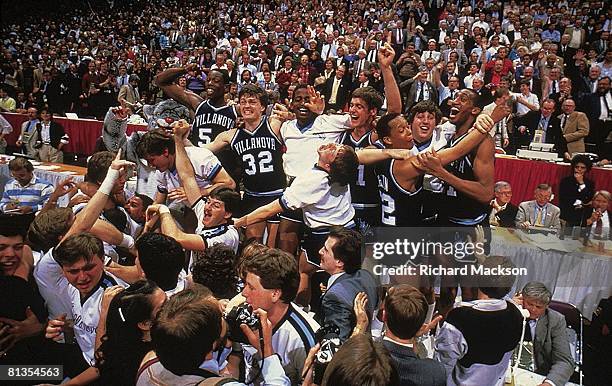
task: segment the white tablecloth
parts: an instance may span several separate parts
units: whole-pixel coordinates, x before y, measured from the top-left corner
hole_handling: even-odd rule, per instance
[[[56,186],[62,181],[71,176],[72,176],[75,183],[79,183],[84,181],[84,175],[77,174],[73,174],[51,170],[44,170],[35,166],[34,173],[37,177],[50,183],[54,186]],[[8,166],[8,164],[0,164],[0,194],[4,193],[4,188],[6,184],[11,178]],[[58,200],[58,206],[67,206],[70,198],[65,196]]]
[[[501,232],[508,232],[503,229],[494,229],[491,247],[491,255],[508,256],[517,267],[526,267],[528,271],[528,276],[518,276],[516,286],[520,290],[528,281],[539,281],[545,284],[553,293],[553,299],[573,304],[582,312],[584,317],[590,319],[600,300],[612,296],[612,257],[603,254],[589,253],[580,251],[572,252],[562,252],[554,250],[543,250],[533,243],[508,240],[508,237],[499,237]],[[557,237],[553,234],[548,237]]]

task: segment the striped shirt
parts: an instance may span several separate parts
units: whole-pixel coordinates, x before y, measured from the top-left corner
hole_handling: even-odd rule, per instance
[[[293,385],[300,384],[304,362],[309,351],[317,343],[315,333],[319,329],[319,325],[311,316],[307,314],[298,306],[291,302],[286,313],[273,329],[272,342],[273,351],[279,356],[286,375],[291,380]],[[245,368],[246,379],[252,379],[254,375],[258,372],[258,366],[261,362],[261,358],[259,353],[254,347],[247,344],[242,345],[246,369]],[[261,375],[252,383],[255,385],[263,385]]]
[[[6,184],[1,202],[0,203],[0,210],[4,211],[6,206],[12,202],[17,203],[17,206],[31,206],[33,213],[41,210],[49,198],[54,189],[52,185],[48,182],[40,179],[34,175],[31,180],[26,186],[21,186],[17,180],[12,179]]]

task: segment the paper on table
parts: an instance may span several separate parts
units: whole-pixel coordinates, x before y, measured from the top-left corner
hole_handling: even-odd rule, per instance
[[[47,170],[53,170],[60,169],[60,166],[54,165],[40,165],[36,167],[36,169]]]
[[[60,174],[69,175],[73,175],[77,174],[76,172],[72,171],[63,171],[59,172]]]

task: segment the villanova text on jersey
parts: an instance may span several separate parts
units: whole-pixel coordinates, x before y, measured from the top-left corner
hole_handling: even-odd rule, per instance
[[[234,106],[225,106],[216,108],[205,101],[197,108],[191,131],[189,138],[194,145],[201,147],[211,142],[221,133],[235,127],[237,116]]]

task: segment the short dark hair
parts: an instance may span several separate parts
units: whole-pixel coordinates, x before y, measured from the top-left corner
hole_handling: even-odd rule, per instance
[[[175,154],[175,146],[174,141],[171,135],[167,133],[162,129],[156,129],[146,132],[140,139],[137,146],[137,153],[140,158],[144,158],[149,155],[160,155],[167,149],[170,154]]]
[[[399,385],[400,383],[398,374],[389,353],[380,342],[374,342],[370,336],[366,334],[357,334],[349,339],[344,343],[333,357],[326,370],[323,377],[322,386],[332,386],[336,385],[351,386],[374,385],[378,386]]]
[[[478,284],[479,290],[488,296],[495,299],[502,299],[509,293],[513,286],[516,278],[516,276],[514,275],[497,274],[499,275],[482,275],[478,277]],[[495,272],[490,269],[495,269],[496,271],[517,268],[509,258],[501,256],[490,256],[483,262],[484,271]]]
[[[330,165],[329,178],[330,184],[335,182],[343,186],[347,185],[356,181],[358,173],[359,161],[354,149],[348,146],[343,146],[338,152],[334,160]]]
[[[286,303],[293,301],[297,293],[300,277],[296,259],[289,254],[278,249],[271,248],[244,261],[242,265],[243,274],[251,273],[260,277],[262,286],[267,289],[279,289],[282,291],[281,300]]]
[[[199,367],[206,355],[212,351],[214,342],[220,338],[222,328],[221,314],[218,303],[213,299],[207,288],[197,284],[174,295],[166,301],[155,319],[151,330],[152,346],[161,364],[168,370],[177,375],[184,375]]]
[[[21,157],[16,157],[10,161],[8,166],[10,171],[16,171],[25,169],[26,171],[31,172],[35,169],[34,168],[31,162],[25,158]]]
[[[237,273],[236,269],[237,261],[237,257],[232,248],[224,244],[220,243],[207,248],[202,252],[196,251],[192,251],[194,258],[191,268],[192,276],[194,282],[205,286],[210,289],[215,297],[219,299],[232,299],[237,293]]]
[[[85,176],[85,181],[93,183],[101,183],[105,178],[109,168],[114,159],[116,155],[109,151],[102,151],[93,154],[90,158],[87,163],[87,172]]]
[[[436,124],[439,124],[442,114],[439,108],[436,104],[429,100],[425,100],[419,102],[412,106],[408,113],[407,120],[410,125],[411,125],[416,115],[420,113],[426,112],[430,113],[435,116]]]
[[[153,280],[162,290],[166,291],[174,289],[177,285],[179,275],[184,266],[185,256],[185,252],[180,244],[174,238],[159,233],[147,232],[138,238],[136,242],[136,247],[138,251],[138,258],[143,271],[148,279]]]
[[[79,233],[71,236],[64,240],[54,251],[53,255],[55,259],[60,266],[71,265],[83,259],[88,262],[97,257],[102,260],[104,259],[104,249],[102,241],[97,237],[89,233]]]
[[[308,84],[305,84],[301,83],[296,86],[293,91],[293,98],[291,99],[295,98],[296,92],[301,89],[308,89]]]
[[[225,207],[225,211],[232,214],[236,213],[239,209],[240,203],[240,194],[234,190],[226,187],[217,187],[210,192],[209,197],[223,202]]]
[[[239,93],[238,98],[240,99],[243,95],[257,97],[263,107],[266,107],[268,103],[268,95],[259,85],[255,84],[245,84]]]
[[[335,258],[343,262],[344,264],[344,271],[350,274],[354,273],[361,268],[361,251],[362,237],[360,233],[340,226],[336,226],[331,228],[330,232],[328,237],[336,240],[335,244],[332,249]]]
[[[366,103],[368,108],[371,109],[376,108],[378,111],[382,106],[384,101],[383,98],[377,90],[370,86],[359,88],[352,93],[352,98],[360,98]]]
[[[42,212],[38,214],[30,225],[27,234],[27,238],[35,250],[45,252],[53,247],[57,246],[61,238],[70,228],[70,219],[73,215],[71,208],[54,208]]]
[[[494,96],[497,100],[497,98],[501,98],[509,94],[509,89],[505,87],[499,87],[495,90],[494,95]]]
[[[149,206],[153,204],[153,202],[154,202],[152,198],[144,194],[138,193],[134,194],[134,196],[139,198],[140,199],[141,199],[143,206],[143,210],[146,211],[146,210]]]
[[[395,119],[404,115],[397,113],[385,113],[382,117],[378,119],[375,130],[378,136],[381,140],[381,142],[384,137],[388,137],[390,135],[391,131],[390,123]]]
[[[384,304],[387,328],[400,339],[409,339],[414,337],[421,327],[425,320],[428,309],[428,304],[424,295],[416,288],[406,284],[401,284],[391,288],[388,292]]]

